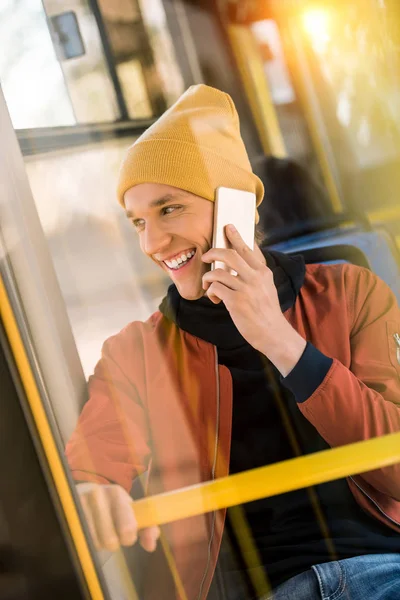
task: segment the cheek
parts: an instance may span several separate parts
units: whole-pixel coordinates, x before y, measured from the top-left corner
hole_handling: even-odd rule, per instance
[[[198,271],[199,285],[201,285],[202,287],[203,281],[203,276],[208,272],[211,270],[211,265],[207,263],[200,261],[201,263],[199,266]]]
[[[201,242],[202,246],[206,247],[208,249],[211,245],[213,230],[213,210],[207,212],[207,214],[198,219],[196,226],[198,238]],[[210,207],[213,208],[213,206]]]
[[[210,202],[208,208],[204,217],[204,224],[205,228],[207,231],[207,238],[211,240],[213,228],[214,212],[214,203]]]
[[[139,233],[139,245],[141,252],[147,256],[147,254],[144,247],[144,242],[143,235],[142,237]]]

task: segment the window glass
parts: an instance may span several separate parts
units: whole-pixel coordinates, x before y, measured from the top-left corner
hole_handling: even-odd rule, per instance
[[[103,21],[118,82],[122,92],[125,117],[134,119],[154,117],[162,113],[183,91],[183,81],[178,68],[171,38],[167,26],[164,8],[161,0],[148,0],[142,3],[135,0],[122,0],[113,3],[108,0],[99,0],[99,7]]]
[[[121,109],[118,105],[115,91],[110,72],[110,66],[107,61],[103,41],[94,15],[88,0],[44,0],[44,5],[53,39],[54,46],[58,56],[67,87],[77,124],[98,123],[117,120],[121,117]],[[70,29],[63,36],[57,35],[57,31],[53,23],[59,16],[63,17],[72,10],[75,15],[77,24],[77,30]],[[74,58],[64,59],[63,47],[68,45],[68,41],[72,40],[71,44],[78,45],[77,36],[81,36],[84,47],[84,53]]]
[[[332,167],[339,172],[347,206],[353,205],[374,215],[382,215],[383,205],[395,214],[399,187],[400,141],[399,75],[400,69],[400,4],[394,0],[369,0],[350,3],[325,3],[323,7],[313,8],[304,3],[296,15],[296,35],[305,50],[315,92],[315,96],[332,149]]]
[[[133,119],[147,119],[161,114],[183,91],[183,81],[176,62],[172,41],[167,28],[165,13],[161,2],[156,0],[139,5],[135,0],[118,1],[100,0],[98,4],[99,13],[94,13],[87,0],[4,0],[0,7],[0,35],[2,50],[0,54],[0,79],[15,129],[24,129],[102,123]]]
[[[26,168],[30,184],[63,294],[82,365],[87,376],[91,374],[99,357],[104,340],[116,333],[132,320],[146,319],[157,306],[164,291],[166,282],[164,273],[142,254],[139,248],[137,236],[124,214],[116,199],[115,183],[119,167],[128,146],[134,139],[125,138],[97,145],[26,158]]]
[[[7,102],[9,111],[15,128],[30,128],[48,126],[71,125],[77,122],[62,70],[55,54],[41,0],[4,0],[0,5],[0,38],[1,42],[0,63],[0,80]]]
[[[286,64],[278,28],[275,22],[270,18],[265,20],[256,22],[252,27],[253,32],[258,42],[263,58],[265,72],[271,87],[271,95],[273,100],[276,105],[287,104],[295,101],[295,93],[291,82]]]
[[[257,42],[273,104],[275,108],[288,156],[293,159],[307,166],[312,172],[316,179],[321,179],[318,162],[315,156],[307,126],[287,62],[286,49],[283,44],[280,30],[276,22],[272,19],[263,19],[252,24],[251,29]]]
[[[154,57],[167,101],[168,105],[172,104],[184,91],[184,84],[182,76],[177,64],[172,39],[167,24],[165,11],[161,0],[139,0],[139,4],[146,27],[148,31],[150,44],[154,54]]]

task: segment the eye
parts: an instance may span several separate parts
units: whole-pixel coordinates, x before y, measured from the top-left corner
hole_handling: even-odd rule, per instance
[[[170,214],[176,210],[182,207],[180,206],[167,206],[169,207],[164,207],[161,212],[162,212],[163,215],[167,215]]]
[[[169,215],[170,214],[177,210],[182,208],[182,206],[180,205],[176,205],[172,206],[167,206],[160,209],[161,216]],[[143,219],[132,219],[131,222],[134,227],[136,231],[141,232],[145,227],[145,220]]]
[[[144,220],[142,219],[135,219],[131,221],[134,227],[137,231],[140,231],[144,226]]]

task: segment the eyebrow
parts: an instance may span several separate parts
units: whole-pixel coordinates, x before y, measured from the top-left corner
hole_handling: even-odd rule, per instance
[[[158,208],[162,207],[169,202],[174,200],[185,195],[185,194],[177,192],[178,193],[169,193],[161,197],[150,202],[149,207],[152,208]],[[126,210],[125,213],[127,218],[131,219],[136,217],[132,211]]]

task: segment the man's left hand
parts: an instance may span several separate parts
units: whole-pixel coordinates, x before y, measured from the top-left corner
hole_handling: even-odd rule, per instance
[[[201,257],[206,264],[221,261],[230,269],[236,271],[236,276],[227,270],[219,269],[207,272],[203,277],[203,287],[207,292],[208,297],[215,303],[223,301],[239,331],[249,344],[269,358],[283,376],[287,375],[299,361],[307,343],[293,328],[288,322],[281,311],[277,290],[274,283],[272,271],[268,267],[262,254],[257,245],[253,251],[247,246],[236,229],[229,224],[224,230],[233,249],[211,249]]]

